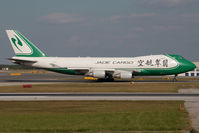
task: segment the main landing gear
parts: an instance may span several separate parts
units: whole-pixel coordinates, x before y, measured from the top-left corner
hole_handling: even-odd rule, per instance
[[[101,79],[103,78],[99,78],[98,81],[101,82],[113,82],[114,80],[113,76],[112,75],[112,74],[107,73],[105,77],[106,78]]]

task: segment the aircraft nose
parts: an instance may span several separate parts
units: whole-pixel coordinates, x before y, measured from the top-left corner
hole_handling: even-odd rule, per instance
[[[189,70],[187,71],[191,71],[195,69],[196,67],[197,66],[193,63],[189,61],[188,60],[185,64],[184,62],[184,67],[185,67]]]

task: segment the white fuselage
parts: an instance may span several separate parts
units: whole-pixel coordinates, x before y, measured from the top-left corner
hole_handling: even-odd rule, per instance
[[[150,55],[150,56],[130,57],[82,57],[12,57],[15,59],[19,59],[31,61],[35,61],[37,62],[32,64],[33,67],[44,68],[57,68],[80,69],[88,68],[91,69],[105,69],[103,68],[110,69],[119,69],[126,68],[124,69],[149,68],[172,68],[177,66],[178,65],[177,61],[165,55]]]

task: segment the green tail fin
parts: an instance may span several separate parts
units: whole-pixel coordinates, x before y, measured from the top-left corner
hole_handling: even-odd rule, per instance
[[[16,55],[16,56],[21,57],[44,57],[46,56],[43,52],[27,39],[19,32],[15,30],[6,30],[8,37],[11,43],[13,48]]]

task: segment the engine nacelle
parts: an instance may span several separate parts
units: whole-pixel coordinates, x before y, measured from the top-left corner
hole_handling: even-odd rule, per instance
[[[124,71],[118,71],[114,73],[113,76],[115,78],[126,79],[130,79],[134,76],[132,76],[132,72]]]
[[[91,76],[93,76],[95,78],[105,78],[105,74],[106,75],[104,70],[93,70]]]

